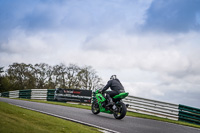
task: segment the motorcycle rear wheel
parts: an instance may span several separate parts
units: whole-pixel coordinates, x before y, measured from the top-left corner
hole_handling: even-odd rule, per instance
[[[126,106],[123,102],[119,102],[117,105],[116,103],[117,111],[114,111],[113,114],[116,119],[121,119],[125,117],[127,110]]]
[[[97,101],[95,101],[92,103],[91,110],[93,114],[98,114],[100,111],[100,109]]]

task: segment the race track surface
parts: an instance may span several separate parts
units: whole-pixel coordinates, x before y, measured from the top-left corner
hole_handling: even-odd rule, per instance
[[[140,118],[126,116],[124,119],[120,120],[116,120],[113,115],[102,113],[95,115],[89,110],[82,109],[64,106],[49,104],[26,101],[4,98],[0,98],[0,101],[29,108],[37,110],[42,111],[61,116],[87,123],[93,124],[98,126],[118,132],[125,133],[200,133],[200,130],[196,128],[189,127],[170,123],[153,120]]]

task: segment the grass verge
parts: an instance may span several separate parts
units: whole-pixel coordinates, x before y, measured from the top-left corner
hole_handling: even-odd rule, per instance
[[[99,132],[98,129],[80,124],[73,122],[65,120],[51,116],[33,111],[25,109],[13,105],[7,104],[9,103],[0,102],[0,117],[1,115],[0,122],[0,132],[3,133],[9,133],[13,132],[18,133],[28,133],[26,132],[33,133],[59,133],[74,133],[78,132],[83,133],[95,133]]]

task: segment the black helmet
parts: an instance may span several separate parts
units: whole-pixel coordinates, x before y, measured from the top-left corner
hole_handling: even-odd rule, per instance
[[[117,76],[116,75],[112,75],[110,78],[110,80],[117,79]]]

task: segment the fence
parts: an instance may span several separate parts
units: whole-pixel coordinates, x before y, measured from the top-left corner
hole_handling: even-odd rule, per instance
[[[55,89],[48,89],[47,92],[47,100],[50,101],[54,101],[54,99]]]
[[[135,112],[143,114],[151,115],[169,119],[183,121],[200,125],[200,109],[178,104],[174,104],[165,102],[159,101],[143,98],[132,96],[128,96],[124,100],[123,99],[124,103],[129,104],[129,106],[128,111]],[[0,96],[4,97],[15,98],[16,98],[37,99],[42,100],[54,101],[54,97],[55,89],[32,89],[28,90],[19,90],[6,92],[0,93]],[[94,100],[95,99],[93,94],[92,100]]]
[[[17,91],[9,91],[9,98],[19,98],[19,90],[15,90]]]
[[[1,92],[1,97],[9,97],[9,92],[3,92],[2,94]]]
[[[1,95],[2,97],[17,98],[31,99],[42,100],[46,100],[50,101],[54,100],[54,95],[55,89],[31,89],[27,90],[20,90],[5,92],[1,93]]]
[[[19,98],[30,99],[31,99],[31,90],[19,90]],[[10,96],[9,95],[9,97],[10,97]]]
[[[200,125],[200,109],[195,108],[183,105],[179,105],[179,121],[183,121],[196,124]]]
[[[168,103],[154,100],[148,99],[133,96],[129,96],[123,101],[127,104],[129,104],[129,106],[128,110],[134,112],[150,115],[166,118],[174,120],[178,120],[178,116],[179,112],[178,108],[179,106],[175,104]]]

